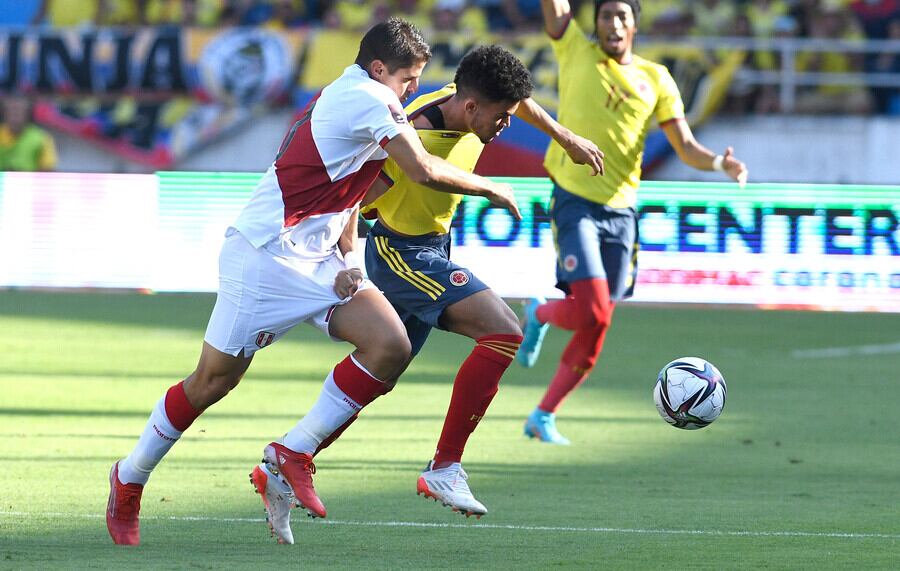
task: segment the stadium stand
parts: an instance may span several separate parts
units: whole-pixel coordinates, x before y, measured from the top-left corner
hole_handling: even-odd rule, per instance
[[[534,0],[84,0],[0,0],[0,31],[11,66],[0,69],[0,92],[31,97],[37,124],[91,143],[122,158],[130,171],[172,168],[211,144],[252,127],[254,120],[275,110],[298,109],[329,79],[323,58],[356,43],[360,31],[394,14],[414,22],[434,42],[436,56],[424,75],[425,87],[439,87],[471,44],[497,42],[515,47],[537,79],[536,99],[552,110],[555,104],[555,66],[541,31],[540,3]],[[900,116],[900,0],[693,0],[675,4],[661,0],[643,0],[638,48],[667,63],[687,98],[691,121],[698,125],[716,114],[752,117],[770,114]],[[506,159],[526,165],[526,174],[540,174],[540,154],[547,141],[528,128],[512,128],[508,136]],[[592,30],[593,2],[571,0],[582,28]],[[651,167],[663,157],[650,142],[646,164]],[[68,146],[61,146],[63,165]]]

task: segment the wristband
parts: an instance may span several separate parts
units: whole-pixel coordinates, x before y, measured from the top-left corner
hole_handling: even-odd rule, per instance
[[[714,157],[712,164],[712,170],[722,172],[726,172],[723,165],[724,159],[724,155],[719,154]]]
[[[362,269],[362,262],[359,255],[356,251],[350,250],[343,254],[343,258],[347,269],[353,269],[351,268]]]

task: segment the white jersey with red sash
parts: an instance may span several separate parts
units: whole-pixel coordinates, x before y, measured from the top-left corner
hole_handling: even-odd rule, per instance
[[[354,64],[345,69],[343,74],[325,89],[312,101],[284,139],[276,159],[257,186],[249,202],[233,225],[253,246],[259,248],[276,239],[292,241],[294,254],[310,259],[322,259],[332,253],[350,214],[378,175],[387,156],[383,146],[403,130],[412,131],[397,95],[388,87],[370,78],[365,70]]]

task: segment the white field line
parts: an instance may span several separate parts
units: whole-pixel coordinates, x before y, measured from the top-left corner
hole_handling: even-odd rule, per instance
[[[866,355],[875,355],[896,353],[900,353],[900,342],[895,343],[872,345],[867,345],[836,347],[818,349],[792,350],[792,357],[796,359],[831,358]]]
[[[613,534],[680,535],[730,537],[791,537],[900,540],[899,534],[840,532],[766,531],[739,531],[675,529],[651,529],[629,528],[507,525],[474,522],[463,524],[393,521],[362,521],[321,520],[314,522],[306,522],[306,525],[327,525],[373,527],[428,528],[465,529],[481,529],[538,532]],[[220,523],[265,523],[265,518],[232,518],[193,516],[143,516],[141,521],[198,521]],[[81,514],[50,512],[38,512],[0,511],[0,517],[50,518],[57,519],[103,519],[105,514]]]

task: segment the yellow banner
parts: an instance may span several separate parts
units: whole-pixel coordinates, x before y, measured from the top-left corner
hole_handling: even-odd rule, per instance
[[[453,80],[458,62],[474,46],[494,43],[502,45],[518,56],[531,72],[535,83],[534,99],[547,109],[555,112],[558,104],[557,80],[558,70],[557,63],[548,39],[544,34],[527,34],[512,36],[489,34],[478,36],[444,33],[437,33],[427,36],[434,56],[423,74],[422,83],[426,85],[442,85]],[[738,52],[711,53],[695,47],[671,44],[654,44],[639,50],[640,55],[654,61],[665,64],[669,68],[681,91],[690,123],[695,125],[709,117],[722,104],[732,78],[743,58],[743,54]],[[361,34],[336,31],[321,31],[312,38],[307,54],[306,64],[301,77],[301,86],[311,90],[320,89],[338,77],[344,68],[356,59]]]

